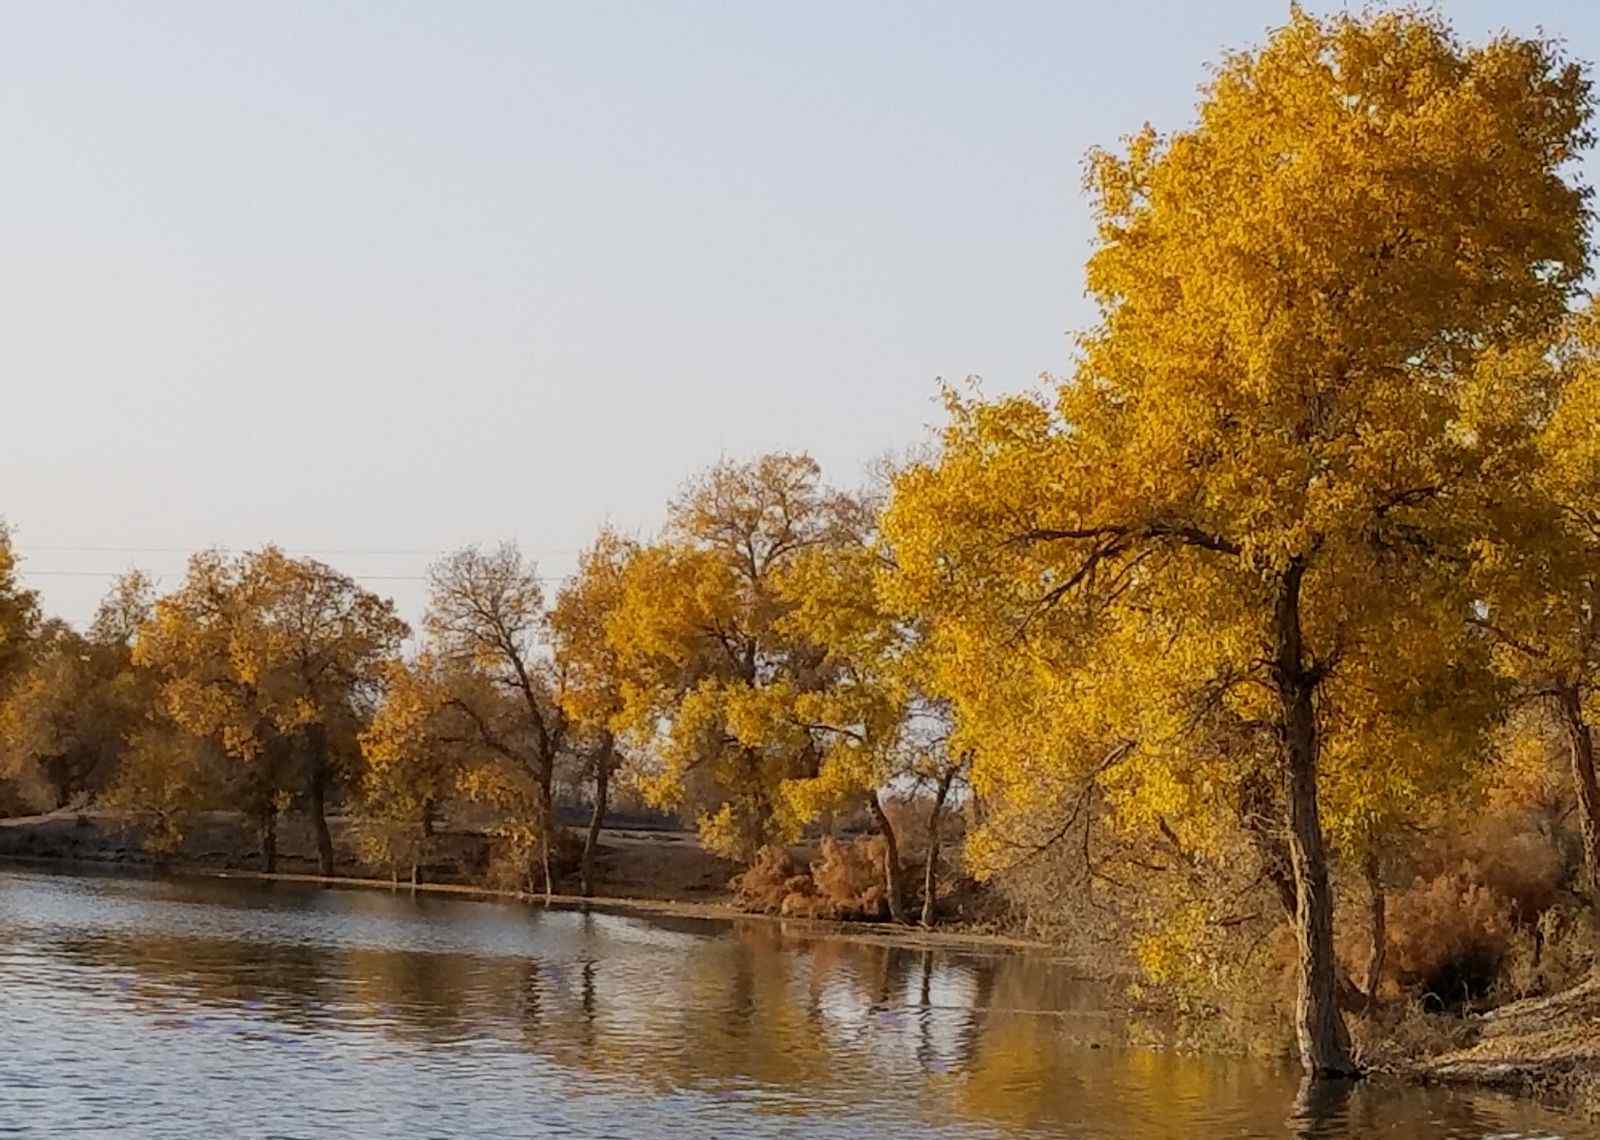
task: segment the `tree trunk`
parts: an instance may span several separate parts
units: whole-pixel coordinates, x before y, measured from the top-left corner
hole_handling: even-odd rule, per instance
[[[1597,783],[1595,767],[1593,733],[1584,719],[1581,694],[1576,685],[1563,687],[1557,698],[1562,722],[1568,736],[1573,778],[1579,805],[1579,813],[1591,902],[1591,918],[1600,924],[1600,787]]]
[[[929,818],[924,875],[921,923],[924,927],[932,927],[936,914],[937,873],[940,850],[942,811],[956,772],[950,768],[941,777]]]
[[[331,877],[334,872],[334,849],[325,810],[326,770],[324,763],[317,761],[314,766],[310,780],[308,809],[314,828],[318,852],[319,872],[323,877]]]
[[[893,827],[882,805],[878,794],[874,790],[869,800],[872,813],[885,843],[884,864],[885,886],[891,917],[896,922],[906,922],[904,893],[897,841]]]
[[[276,873],[276,856],[277,852],[276,835],[276,809],[270,807],[261,814],[258,825],[259,833],[259,842],[263,871],[268,874]]]
[[[1284,836],[1286,830],[1272,788],[1253,774],[1242,785],[1238,810],[1240,823],[1259,859],[1263,876],[1272,887],[1287,920],[1293,925],[1298,911],[1298,893],[1292,869],[1289,848]],[[1338,998],[1342,1009],[1353,1012],[1365,1010],[1370,999],[1341,968],[1336,979]]]
[[[547,783],[541,787],[540,819],[540,841],[545,900],[547,907],[553,901],[554,887],[552,869],[552,834],[555,824],[552,791]]]
[[[1381,880],[1379,863],[1376,855],[1368,855],[1363,866],[1368,888],[1368,911],[1370,946],[1365,979],[1365,997],[1369,1007],[1376,1004],[1386,955],[1386,894]]]
[[[586,898],[594,896],[594,860],[608,805],[609,782],[614,752],[614,737],[607,731],[603,736],[597,756],[594,775],[595,785],[593,809],[582,855],[581,874],[581,894]]]
[[[1297,1038],[1303,1068],[1312,1078],[1354,1076],[1360,1071],[1351,1058],[1350,1040],[1339,1005],[1333,941],[1333,903],[1318,804],[1318,736],[1314,701],[1318,678],[1306,664],[1300,617],[1300,596],[1305,564],[1295,559],[1280,580],[1274,615],[1274,681],[1280,702],[1283,758],[1287,788],[1290,860],[1296,887],[1295,923],[1298,952]]]

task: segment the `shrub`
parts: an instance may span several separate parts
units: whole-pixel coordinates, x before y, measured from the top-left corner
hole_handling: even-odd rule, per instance
[[[1498,979],[1500,968],[1511,947],[1514,930],[1511,902],[1476,879],[1475,867],[1465,866],[1415,883],[1391,902],[1389,921],[1390,961],[1400,985],[1414,991],[1432,1008],[1452,1008],[1488,994]]]
[[[799,862],[785,847],[769,846],[761,849],[748,869],[730,882],[738,906],[749,911],[787,916],[836,920],[877,920],[888,912],[882,874],[884,843],[877,837],[846,841],[825,837],[821,840],[818,859],[809,866]]]
[[[838,919],[878,919],[886,913],[887,903],[883,875],[885,843],[879,836],[851,841],[838,841],[828,837],[822,838],[819,859],[812,869],[812,877],[827,917]]]
[[[1595,931],[1586,914],[1568,907],[1548,909],[1533,926],[1520,929],[1516,932],[1502,968],[1501,996],[1511,999],[1554,993],[1570,988],[1588,976],[1596,957]]]
[[[1354,1020],[1350,1026],[1357,1055],[1365,1066],[1380,1072],[1401,1072],[1413,1070],[1419,1062],[1462,1048],[1471,1043],[1477,1031],[1473,1023],[1457,1016],[1429,1011],[1414,1003],[1403,1003],[1377,1011],[1374,1015]]]
[[[808,868],[795,859],[785,847],[769,845],[760,849],[749,867],[731,880],[730,887],[734,892],[736,904],[743,909],[759,913],[776,914],[783,913],[786,899],[791,894],[807,895],[815,892]]]

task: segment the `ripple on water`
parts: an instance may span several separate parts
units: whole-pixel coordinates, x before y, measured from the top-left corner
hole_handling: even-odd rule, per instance
[[[455,1136],[892,1138],[1113,1137],[1139,1140],[1217,1136],[1516,1138],[1586,1136],[1582,1126],[1522,1101],[1370,1084],[1302,1098],[1295,1074],[1281,1067],[1123,1048],[1095,993],[1045,961],[1019,956],[977,956],[789,937],[772,925],[645,920],[378,892],[327,891],[295,886],[0,872],[0,1133],[189,1137],[248,1135],[370,1137]]]

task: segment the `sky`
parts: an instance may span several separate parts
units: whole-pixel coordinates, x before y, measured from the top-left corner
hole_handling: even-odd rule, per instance
[[[647,537],[683,481],[720,458],[796,449],[814,454],[832,483],[853,486],[874,459],[923,443],[940,420],[938,381],[978,376],[989,394],[1023,390],[1068,367],[1072,332],[1092,322],[1081,274],[1093,228],[1080,184],[1084,154],[1151,123],[1164,130],[1189,123],[1207,62],[1284,22],[1287,2],[830,3],[234,2],[8,3],[0,51],[0,511],[50,612],[83,623],[115,574],[137,564],[173,588],[191,550],[276,544],[335,564],[420,617],[427,563],[458,545],[516,539],[555,586],[602,523]],[[1464,36],[1544,30],[1581,58],[1600,59],[1600,7],[1587,0],[1461,0],[1440,5]]]

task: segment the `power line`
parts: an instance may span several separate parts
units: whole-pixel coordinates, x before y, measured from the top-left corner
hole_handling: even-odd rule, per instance
[[[24,566],[19,569],[21,576],[48,576],[114,578],[122,577],[128,571],[98,571],[59,569],[31,569]],[[347,576],[353,579],[365,581],[399,581],[426,582],[430,580],[427,575],[373,575],[353,574]],[[533,579],[543,582],[559,582],[568,580],[574,575],[535,575]],[[182,575],[185,571],[167,571],[168,574]],[[151,572],[159,575],[164,572]]]
[[[24,550],[66,553],[165,553],[188,554],[211,549],[229,551],[242,548],[225,545],[198,547],[122,546],[100,545],[43,545],[23,543]],[[449,553],[447,549],[320,548],[280,547],[285,553],[355,556],[401,556],[408,557],[437,556]],[[528,553],[567,554],[582,551],[582,547],[536,547]]]

